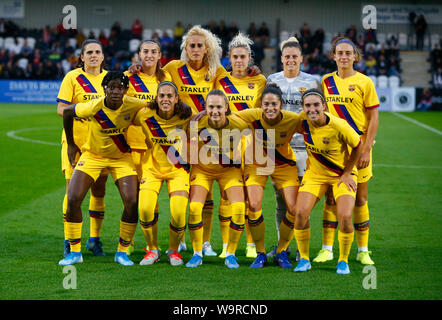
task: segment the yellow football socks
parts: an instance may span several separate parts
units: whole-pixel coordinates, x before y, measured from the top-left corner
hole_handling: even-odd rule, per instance
[[[368,204],[367,202],[362,206],[355,206],[353,212],[353,221],[356,235],[356,239],[358,247],[367,250],[368,246],[369,232],[369,213]]]
[[[233,254],[235,253],[243,231],[245,222],[245,202],[236,202],[231,204],[232,216],[231,222],[230,224],[229,239],[227,248],[227,252]]]
[[[158,217],[155,213],[155,209],[158,195],[154,190],[144,189],[140,190],[139,203],[139,217],[141,228],[143,232],[146,242],[150,250],[154,250],[158,249],[156,236],[154,233],[154,228],[157,228]]]
[[[199,202],[190,202],[189,207],[188,227],[190,236],[192,242],[193,250],[197,252],[202,252],[203,236],[203,230],[202,213],[204,204]]]
[[[221,237],[223,245],[228,243],[230,227],[231,215],[232,215],[231,210],[230,202],[227,200],[222,198],[220,199],[219,212],[219,218]]]
[[[337,261],[344,261],[348,264],[348,258],[351,248],[353,241],[354,236],[354,232],[349,233],[345,233],[340,231],[338,231],[339,252],[339,260]]]
[[[65,222],[66,231],[65,232],[65,237],[69,240],[70,246],[70,251],[73,252],[81,252],[81,244],[82,222]]]
[[[90,225],[90,237],[92,238],[96,238],[100,237],[100,233],[102,228],[104,216],[105,208],[104,197],[94,197],[92,194],[90,197],[89,207]]]
[[[170,196],[170,201],[171,221],[169,227],[169,250],[173,251],[177,251],[180,242],[184,234],[185,229],[186,225],[186,215],[188,200],[188,198],[183,196]]]
[[[262,214],[262,210],[260,210],[255,212],[249,211],[248,214],[248,220],[251,234],[252,234],[253,239],[256,246],[256,251],[259,252],[264,253],[266,252],[265,247],[265,226],[264,219]]]
[[[294,232],[294,223],[295,217],[286,212],[286,213],[281,222],[279,230],[279,236],[278,247],[276,253],[278,254],[282,252],[280,251],[285,251],[293,238]]]
[[[332,205],[325,203],[323,213],[322,239],[323,249],[327,248],[331,251],[334,243],[335,233],[338,224],[337,219],[337,213],[336,204]]]
[[[300,258],[303,259],[310,260],[309,257],[309,248],[310,232],[310,228],[306,228],[308,229],[300,230],[294,229],[294,236],[295,236],[299,252],[300,252]]]
[[[120,236],[118,248],[117,252],[127,252],[127,250],[129,246],[130,245],[136,230],[137,224],[138,223],[130,223],[122,221],[120,221]]]

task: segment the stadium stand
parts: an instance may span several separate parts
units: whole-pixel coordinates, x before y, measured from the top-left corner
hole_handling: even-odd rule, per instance
[[[54,27],[47,26],[43,29],[27,30],[5,20],[5,32],[0,35],[0,78],[17,79],[62,79],[67,72],[76,66],[82,42],[90,37],[103,42],[106,67],[111,70],[124,70],[128,67],[142,40],[154,38],[161,43],[163,55],[163,65],[172,60],[179,58],[181,37],[187,29],[179,21],[172,29],[145,28],[137,18],[130,29],[122,29],[119,23],[115,22],[110,28],[101,29],[92,27],[78,30],[64,30],[61,23]],[[381,85],[386,85],[382,79],[379,83],[378,79],[381,75],[387,77],[387,85],[397,86],[401,81],[400,77],[401,71],[399,50],[407,46],[407,36],[403,34],[383,33],[376,34],[375,30],[358,31],[355,26],[350,26],[344,33],[325,31],[321,28],[313,31],[306,22],[296,31],[281,30],[278,38],[270,38],[271,32],[264,21],[257,28],[252,21],[246,31],[253,41],[254,63],[259,66],[265,57],[265,49],[270,46],[275,48],[275,58],[280,54],[278,44],[291,36],[297,37],[303,49],[304,60],[300,70],[318,76],[333,71],[336,67],[330,52],[332,41],[338,36],[345,35],[354,41],[363,52],[363,57],[356,67],[359,71],[370,76]],[[212,20],[203,26],[215,33],[222,41],[222,46],[225,51],[228,43],[239,30],[234,21],[228,26],[224,21],[216,22]],[[431,35],[431,41],[433,50],[430,58],[434,64],[440,63],[439,35]],[[276,71],[283,70],[278,57]]]

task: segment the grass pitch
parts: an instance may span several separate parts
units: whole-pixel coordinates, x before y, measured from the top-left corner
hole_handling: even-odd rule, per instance
[[[312,270],[305,274],[298,274],[271,264],[258,271],[248,267],[253,260],[245,258],[245,234],[241,240],[237,254],[241,267],[236,270],[228,270],[219,257],[205,257],[203,265],[195,269],[169,266],[166,254],[153,266],[138,266],[143,256],[144,237],[138,227],[135,238],[136,251],[131,258],[138,264],[133,267],[122,267],[113,261],[118,242],[122,203],[111,178],[107,184],[106,210],[102,236],[106,257],[95,257],[84,248],[89,232],[88,197],[84,200],[83,253],[84,263],[75,265],[77,274],[77,290],[64,290],[63,281],[66,276],[58,262],[62,258],[63,246],[62,201],[65,189],[64,175],[60,172],[60,141],[62,122],[56,113],[56,105],[35,105],[1,104],[0,109],[0,223],[1,227],[0,300],[19,299],[74,299],[216,300],[259,299],[274,300],[299,299],[442,299],[442,240],[441,236],[442,214],[442,148],[442,113],[413,113],[404,115],[436,129],[439,133],[429,130],[390,113],[380,113],[380,126],[374,151],[374,178],[369,185],[370,229],[370,249],[375,262],[376,282],[376,289],[364,289],[364,278],[374,273],[363,273],[363,266],[355,261],[357,247],[354,241],[349,262],[351,273],[348,277],[335,274],[336,260],[322,264],[313,263]],[[266,226],[266,248],[276,243],[277,238],[274,219],[275,200],[270,183],[265,190],[263,209]],[[164,252],[168,245],[169,203],[164,187],[160,197],[159,243]],[[314,257],[321,246],[322,200],[313,211],[311,219],[312,234],[310,256]],[[211,245],[219,254],[221,247],[217,210],[215,210]],[[186,231],[188,251],[182,255],[186,263],[191,257],[190,237]],[[218,191],[214,191],[216,208],[219,202]],[[338,255],[338,243],[335,239],[334,253]]]

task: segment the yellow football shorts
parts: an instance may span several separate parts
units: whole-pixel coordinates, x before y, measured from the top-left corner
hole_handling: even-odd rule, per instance
[[[370,162],[368,166],[366,168],[358,169],[357,182],[360,183],[364,183],[368,181],[373,177],[372,166],[372,149],[370,152]]]
[[[298,192],[306,192],[310,193],[314,195],[320,200],[327,190],[329,186],[332,186],[335,202],[341,195],[349,195],[355,198],[357,194],[353,191],[350,191],[346,185],[342,182],[338,187],[337,183],[338,184],[340,177],[328,177],[321,175],[316,174],[307,169],[304,176],[300,187]],[[352,177],[356,183],[357,181],[357,176],[352,175]]]
[[[189,192],[189,174],[184,168],[177,169],[167,173],[164,173],[148,169],[143,167],[143,171],[142,178],[140,182],[140,190],[151,190],[159,194],[164,180],[166,182],[169,194],[176,191],[184,191]]]
[[[116,181],[124,177],[133,175],[137,175],[137,173],[133,161],[132,156],[128,153],[124,154],[123,158],[116,159],[101,157],[94,154],[86,151],[80,157],[75,168],[75,169],[83,172],[87,174],[96,181],[101,174],[106,171],[111,173],[114,181]]]
[[[264,188],[267,182],[269,176],[276,186],[277,190],[288,187],[299,186],[298,172],[296,166],[292,166],[288,164],[283,165],[275,166],[273,172],[269,175],[262,175],[257,169],[259,167],[251,165],[246,165],[244,174],[245,186],[259,185]]]
[[[216,173],[203,170],[196,165],[193,165],[190,177],[190,186],[198,185],[203,187],[209,191],[212,189],[213,182],[216,180],[219,184],[220,190],[226,190],[231,187],[238,186],[243,187],[244,185],[242,173],[241,168],[233,167],[224,168],[220,169],[220,171]]]

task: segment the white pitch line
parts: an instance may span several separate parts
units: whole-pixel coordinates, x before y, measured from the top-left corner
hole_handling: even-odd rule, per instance
[[[397,168],[416,169],[442,169],[442,166],[429,166],[411,165],[405,165],[387,164],[374,164],[374,167],[386,167]]]
[[[36,127],[32,128],[26,128],[7,132],[7,136],[13,139],[19,140],[32,143],[36,143],[55,146],[59,146],[62,144],[58,143],[51,142],[35,139],[26,138],[22,137],[16,135],[23,132],[26,132],[38,130],[47,130],[60,129],[57,127]]]
[[[394,115],[408,121],[417,125],[423,128],[433,132],[439,135],[442,135],[442,131],[440,131],[434,128],[416,120],[401,114],[396,112],[393,112]]]

